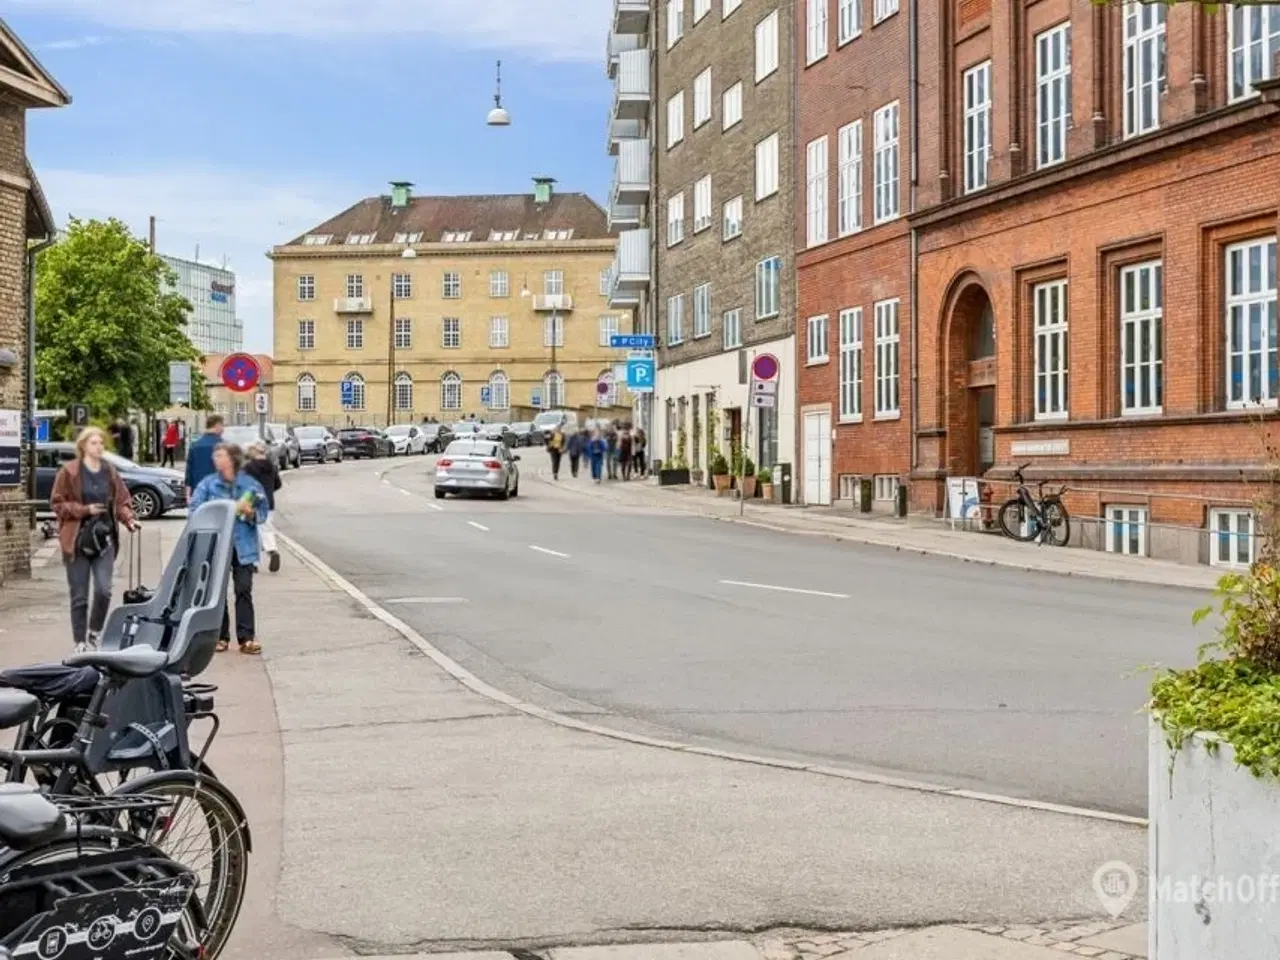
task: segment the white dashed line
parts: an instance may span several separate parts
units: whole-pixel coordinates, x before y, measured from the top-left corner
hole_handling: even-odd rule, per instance
[[[531,550],[560,558],[569,558],[568,554],[535,545],[530,545]]]
[[[485,532],[489,532],[489,528],[474,521],[467,521],[468,525],[478,530]]]
[[[436,511],[443,511],[444,509],[441,505],[434,503],[428,502],[426,505],[427,507]]]
[[[402,488],[399,488],[401,493],[404,495],[408,496],[412,496],[411,492]]]
[[[720,584],[758,589],[840,599],[849,599],[851,595],[845,594],[781,586],[731,580],[719,580]]]
[[[391,604],[445,604],[466,603],[467,599],[459,597],[407,597],[403,598],[391,599],[384,602]]]

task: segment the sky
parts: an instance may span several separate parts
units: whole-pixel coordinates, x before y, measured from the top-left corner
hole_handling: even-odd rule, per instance
[[[555,176],[558,190],[587,192],[603,205],[610,173],[604,133],[611,88],[603,67],[611,0],[5,0],[5,19],[73,99],[69,108],[29,112],[28,152],[58,220],[118,217],[145,239],[150,215],[156,216],[159,252],[228,266],[237,273],[237,311],[245,322],[247,350],[271,350],[271,270],[265,253],[363,198],[387,192],[389,180],[411,180],[417,193],[529,193],[533,175]],[[508,129],[485,126],[501,58],[503,101],[514,121]]]

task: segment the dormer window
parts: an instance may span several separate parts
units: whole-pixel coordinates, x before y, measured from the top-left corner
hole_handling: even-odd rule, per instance
[[[471,231],[445,231],[442,237],[442,242],[450,243],[453,242],[470,242],[472,234]]]
[[[543,239],[554,241],[572,240],[573,229],[547,229],[543,235]]]
[[[497,230],[491,230],[489,234],[489,242],[505,242],[518,240],[519,234],[518,230],[505,231]]]
[[[421,232],[406,233],[404,232],[399,232],[394,235],[393,242],[399,244],[407,243],[412,244],[420,242],[422,236]]]
[[[303,239],[303,245],[328,245],[332,239],[332,235],[326,234],[308,234]]]
[[[376,236],[374,233],[352,233],[347,236],[346,241],[346,245],[363,245],[372,244]]]

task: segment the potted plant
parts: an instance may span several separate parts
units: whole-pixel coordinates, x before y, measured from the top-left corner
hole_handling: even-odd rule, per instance
[[[756,467],[750,457],[744,457],[742,463],[741,481],[742,485],[742,496],[745,498],[753,498],[756,494],[757,479],[756,474]]]
[[[1203,960],[1207,958],[1276,956],[1277,928],[1258,911],[1272,909],[1274,891],[1249,893],[1241,884],[1271,870],[1259,870],[1273,856],[1275,824],[1280,820],[1280,547],[1277,517],[1280,487],[1273,472],[1268,503],[1260,504],[1253,565],[1247,570],[1227,573],[1218,580],[1215,603],[1194,613],[1195,623],[1218,614],[1217,640],[1202,646],[1196,667],[1164,671],[1153,681],[1150,705],[1150,832],[1149,954],[1153,960]],[[1195,890],[1198,880],[1231,886],[1231,890]]]
[[[687,458],[687,435],[685,430],[682,426],[678,431],[675,455],[668,462],[664,462],[658,474],[658,481],[660,486],[687,484],[690,482],[690,473]]]
[[[722,453],[717,449],[709,462],[709,469],[711,473],[714,488],[718,496],[723,496],[729,490],[730,482],[729,465]]]
[[[756,473],[756,478],[759,485],[762,498],[768,501],[774,500],[774,488],[772,474],[770,468],[762,468]]]
[[[709,404],[706,411],[706,435],[705,439],[706,451],[706,461],[709,467],[715,457],[719,452],[719,445],[718,440],[720,419],[718,411]],[[714,489],[714,472],[708,468],[709,486]]]

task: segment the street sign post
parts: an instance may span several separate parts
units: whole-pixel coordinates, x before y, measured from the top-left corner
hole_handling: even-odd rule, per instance
[[[223,362],[220,369],[220,380],[226,388],[234,392],[243,393],[255,390],[260,382],[261,372],[259,363],[252,355],[244,353],[235,353],[229,355]]]
[[[169,367],[169,400],[171,406],[190,406],[192,399],[191,364],[184,362],[170,362]]]
[[[267,415],[269,408],[269,400],[268,395],[264,392],[258,392],[255,396],[255,412],[260,415]]]
[[[650,358],[629,357],[627,363],[627,389],[634,393],[653,393],[655,389],[656,369],[655,361]]]
[[[353,381],[345,380],[340,383],[340,398],[343,408],[349,410],[354,406],[355,385]]]
[[[656,350],[656,336],[649,334],[615,334],[610,336],[610,348],[615,349],[644,350]]]
[[[488,385],[484,385],[480,387],[480,402],[487,407],[491,401],[491,387]]]

